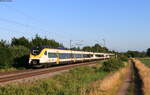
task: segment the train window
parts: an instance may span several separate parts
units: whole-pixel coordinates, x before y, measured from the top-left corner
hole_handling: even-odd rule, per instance
[[[75,57],[78,58],[82,58],[82,55],[80,54],[75,54]]]
[[[83,57],[86,58],[86,54],[83,54]]]
[[[70,58],[74,58],[74,54],[71,53],[70,56]]]
[[[57,56],[57,54],[55,53],[48,53],[48,58],[56,58]]]
[[[64,57],[65,57],[63,53],[60,53],[59,56],[60,59],[64,59]]]
[[[104,57],[104,55],[96,55],[96,57]]]
[[[71,54],[68,53],[67,56],[67,58],[71,58],[70,54],[71,56]]]
[[[90,54],[86,54],[88,55],[85,57],[90,58]]]
[[[74,55],[76,56],[74,57],[79,58],[79,55],[77,54]]]
[[[91,54],[90,57],[93,57],[93,54]]]
[[[40,53],[39,50],[33,50],[32,53],[34,55],[38,55]]]
[[[83,54],[83,57],[86,58],[90,58],[90,54]]]
[[[70,58],[70,54],[66,53],[60,53],[59,56],[60,59],[65,59]]]
[[[69,54],[67,52],[66,55],[66,59],[69,58]]]
[[[62,59],[62,54],[59,54],[59,58]]]
[[[47,55],[47,51],[45,51],[44,55]]]
[[[75,57],[78,58],[78,54],[74,54]]]
[[[83,54],[81,54],[81,58],[83,58]]]
[[[68,53],[67,56],[67,58],[71,58],[71,53]]]

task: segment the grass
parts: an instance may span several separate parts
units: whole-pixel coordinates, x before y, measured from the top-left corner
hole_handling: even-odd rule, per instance
[[[0,95],[81,95],[82,91],[83,93],[85,88],[87,92],[89,88],[90,90],[89,83],[90,83],[94,81],[103,79],[108,73],[107,72],[103,72],[99,71],[100,65],[98,65],[94,67],[83,66],[81,67],[77,67],[73,69],[66,73],[62,73],[61,75],[57,75],[51,78],[44,80],[40,80],[33,83],[15,84],[2,87],[0,87]]]
[[[10,68],[0,69],[0,72],[6,72],[17,71],[17,69],[12,67]]]
[[[95,66],[90,67],[88,66],[84,66],[76,67],[72,69],[68,72],[63,73],[47,79],[39,80],[33,82],[23,83],[13,84],[5,86],[1,86],[0,89],[0,95],[88,95],[94,87],[90,84],[97,81],[103,81],[101,80],[105,78],[105,76],[111,73],[112,75],[112,72],[107,72],[100,69],[103,68],[104,64],[105,61],[103,61],[101,62]],[[102,83],[103,85],[103,86],[107,88],[108,87],[115,87],[111,85],[117,85],[115,84],[119,82],[115,80],[115,75],[113,78],[109,77]],[[117,74],[116,73],[117,79],[119,79],[119,75]],[[111,83],[109,85],[105,85],[105,83],[109,83],[107,82]],[[108,66],[107,66],[107,68],[113,68]],[[108,81],[111,79],[111,82]],[[101,83],[97,82],[100,84],[102,84]],[[114,70],[113,73],[115,73]],[[116,62],[115,60],[114,62]],[[103,63],[103,66],[102,64]],[[115,81],[117,82],[114,82]]]
[[[148,67],[150,67],[150,58],[144,58],[140,59],[140,61]]]
[[[6,68],[0,69],[0,72],[11,72],[21,70],[25,70],[27,68],[19,67],[21,68],[9,67],[11,68]]]
[[[114,73],[109,74],[109,75],[102,80],[99,80],[93,83],[92,84],[92,89],[89,94],[88,93],[84,95],[117,95],[115,94],[118,92],[119,88],[123,82],[124,80],[125,75],[127,71],[127,70],[126,66],[125,68],[121,68],[121,69]]]
[[[25,67],[17,67],[19,68],[13,67],[4,67],[0,69],[0,72],[10,72],[15,71],[28,69]],[[99,65],[106,61],[107,60],[102,60],[104,61],[100,61],[97,66],[100,67],[102,65]]]
[[[150,72],[149,74],[150,69],[139,61],[140,60],[135,60],[135,65],[139,71],[139,73],[143,83],[143,88],[142,89],[144,93],[144,95],[150,95],[150,79],[149,81],[150,77]]]

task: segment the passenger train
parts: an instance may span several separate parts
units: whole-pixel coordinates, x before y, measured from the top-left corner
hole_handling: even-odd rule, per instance
[[[31,66],[40,67],[47,67],[52,65],[55,64],[72,63],[82,62],[89,61],[99,60],[111,58],[109,57],[114,55],[113,54],[105,53],[96,53],[92,52],[78,51],[63,49],[56,48],[52,48],[48,46],[38,46],[40,47],[35,47],[31,49],[29,61],[29,65]]]

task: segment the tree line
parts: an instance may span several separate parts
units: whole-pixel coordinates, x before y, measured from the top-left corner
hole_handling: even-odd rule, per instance
[[[49,40],[49,39],[45,37],[46,38],[39,37],[41,36],[36,35],[35,38],[33,38],[30,42],[28,39],[24,37],[16,38],[15,37],[13,38],[12,39],[10,44],[7,43],[7,41],[1,40],[0,43],[0,48],[6,48],[16,46],[22,46],[29,49],[36,46],[51,46],[52,48],[56,48],[60,47],[65,49],[69,49],[69,48],[62,46],[64,45],[54,40]],[[104,47],[100,46],[102,45],[96,44],[93,46],[86,46],[82,48],[76,47],[72,47],[71,50],[78,50],[92,52],[111,52],[108,48]]]
[[[52,39],[51,40],[45,37],[46,38],[43,38],[38,35],[35,36],[35,37],[30,40],[24,37],[16,38],[12,38],[10,42],[8,42],[4,40],[0,40],[0,69],[3,68],[8,68],[12,67],[19,68],[23,68],[27,66],[30,50],[31,48],[37,46],[50,46],[54,48],[60,47],[66,49],[70,49],[66,47],[63,44],[56,41]],[[98,44],[96,44],[92,46],[85,46],[82,48],[76,47],[72,47],[71,50],[78,50],[92,52],[109,52],[117,54],[120,57],[125,60],[130,57],[150,57],[150,48],[146,49],[148,50],[144,52],[134,51],[121,52],[121,53],[113,51],[111,51],[106,47],[104,47]]]
[[[4,40],[0,40],[0,69],[3,68],[8,68],[13,67],[18,68],[22,68],[26,67],[27,63],[28,63],[30,50],[32,47],[39,46],[51,46],[52,48],[56,48],[60,47],[65,49],[69,49],[70,48],[66,48],[63,44],[56,41],[52,39],[51,40],[45,37],[46,38],[43,38],[38,35],[35,36],[35,37],[30,40],[29,40],[25,37],[16,38],[12,38],[10,42],[8,42]],[[78,48],[74,47],[70,49],[75,50],[79,50],[93,52],[111,52],[110,50],[105,47],[100,46],[102,45],[96,44],[93,46],[86,46],[82,48]]]
[[[123,54],[125,56],[129,58],[132,57],[136,57],[140,58],[145,57],[150,57],[150,48],[149,48],[145,51],[140,51],[142,52],[138,51],[132,51],[130,50],[126,52],[122,52],[121,54]]]
[[[35,46],[50,45],[48,46],[59,47],[65,47],[60,43],[59,43],[54,40],[49,40],[49,39],[45,37],[46,38],[42,38],[38,35],[36,35],[35,38],[33,38],[30,42],[28,39],[24,37],[16,38],[15,37],[13,38],[12,39],[10,43],[10,44],[6,42],[8,41],[1,40],[0,43],[0,47],[4,47],[5,48],[15,46],[23,46],[27,48],[31,48]]]
[[[28,40],[28,39],[24,37],[16,38],[15,37],[11,39],[11,42],[8,42],[4,40],[0,40],[0,69],[5,68],[9,68],[13,67],[18,68],[25,68],[27,65],[29,58],[30,48],[37,46],[47,45],[51,46],[55,48],[56,47],[65,47],[62,44],[54,40],[49,40],[49,39],[45,37],[46,38],[39,37],[41,36],[36,35],[32,40]]]

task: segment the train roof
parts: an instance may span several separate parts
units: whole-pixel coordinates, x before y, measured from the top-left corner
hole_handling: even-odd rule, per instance
[[[71,50],[63,47],[58,47],[46,46],[34,46],[36,47],[32,47],[31,50],[38,49],[38,50],[42,50],[46,48],[50,49],[54,49],[65,50]],[[92,53],[94,52],[90,52],[78,50],[72,50],[70,51],[83,52],[88,53]]]
[[[66,48],[62,47],[58,47],[46,46],[36,46],[31,48],[32,49],[37,48],[42,49],[46,48],[57,49],[62,49],[66,50]]]
[[[37,49],[41,51],[46,48],[51,49],[65,50],[70,50],[68,49],[63,47],[59,47],[45,46],[34,46],[36,47],[32,47],[31,50]],[[73,50],[71,51],[78,52],[91,53],[95,54],[104,55],[104,54],[107,55],[115,55],[111,53],[106,53],[92,52],[85,51],[77,50]]]

